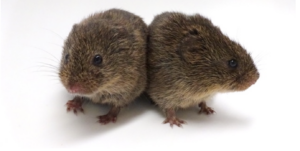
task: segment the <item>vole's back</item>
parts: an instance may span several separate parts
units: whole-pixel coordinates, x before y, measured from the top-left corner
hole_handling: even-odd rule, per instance
[[[134,30],[139,29],[144,31],[141,33],[147,33],[147,28],[141,17],[138,16],[130,12],[118,9],[111,9],[102,13],[98,13],[93,15],[88,18],[87,18],[82,22],[83,24],[86,23],[106,21],[110,21],[111,22],[111,26],[121,26],[126,27],[129,29]]]
[[[151,24],[150,24],[148,29],[149,35],[148,48],[149,46],[149,59],[148,57],[150,63],[158,63],[164,62],[172,64],[172,66],[177,65],[182,61],[180,57],[178,57],[178,53],[182,44],[184,38],[190,35],[200,35],[205,38],[210,35],[211,37],[215,35],[219,36],[223,34],[221,34],[219,28],[213,26],[210,20],[199,15],[195,15],[189,16],[181,13],[173,12],[168,12],[157,15]]]
[[[152,23],[149,26],[149,32],[152,38],[153,37],[158,36],[155,38],[159,38],[161,39],[156,41],[154,37],[153,40],[156,42],[164,42],[167,44],[174,44],[174,42],[178,42],[179,41],[185,36],[189,33],[194,32],[198,32],[204,35],[208,34],[212,32],[220,32],[213,29],[215,28],[219,29],[213,25],[210,20],[201,16],[198,14],[190,16],[181,13],[171,12],[167,12],[160,15],[156,16]],[[193,30],[193,28],[197,29],[197,31]],[[158,35],[163,35],[162,37]]]

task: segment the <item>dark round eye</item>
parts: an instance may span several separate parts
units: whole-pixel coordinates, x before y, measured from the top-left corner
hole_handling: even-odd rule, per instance
[[[102,63],[102,57],[99,55],[95,55],[93,59],[93,65],[98,66]]]
[[[238,62],[234,59],[232,59],[228,61],[228,65],[233,68],[236,68],[238,66]]]
[[[68,63],[69,58],[69,54],[66,54],[65,57],[65,63]]]

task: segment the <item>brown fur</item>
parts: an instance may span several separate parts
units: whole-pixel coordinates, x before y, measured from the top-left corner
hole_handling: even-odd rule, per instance
[[[73,28],[65,42],[60,68],[59,76],[63,85],[68,89],[75,84],[80,86],[84,92],[76,95],[88,97],[95,103],[105,103],[117,107],[123,107],[131,102],[144,91],[146,84],[146,52],[147,26],[141,18],[127,11],[116,9],[111,9],[106,11],[94,14],[85,19],[79,23],[74,25]],[[96,54],[100,54],[104,60],[100,66],[96,66],[92,64],[93,59]],[[69,54],[68,62],[66,64],[65,56]]]
[[[178,12],[165,12],[155,17],[155,18],[148,28],[149,32],[148,49],[147,57],[148,59],[148,85],[146,91],[156,104],[164,110],[169,109],[186,108],[200,103],[210,97],[219,92],[242,91],[248,88],[259,78],[259,74],[250,55],[238,43],[231,40],[225,35],[221,31],[218,27],[214,26],[210,20],[198,14],[188,16]],[[234,69],[228,66],[228,61],[232,59],[236,59],[238,63],[238,67]]]

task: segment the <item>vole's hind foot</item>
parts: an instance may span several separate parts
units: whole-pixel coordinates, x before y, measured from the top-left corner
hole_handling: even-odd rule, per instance
[[[76,97],[72,100],[70,100],[66,103],[67,109],[68,112],[73,111],[75,115],[76,113],[76,116],[78,112],[80,112],[84,113],[84,111],[82,107],[83,101],[81,97]]]
[[[99,121],[98,122],[104,125],[109,123],[110,122],[115,123],[117,118],[117,116],[116,115],[106,114],[107,115],[98,116]]]
[[[175,110],[173,109],[167,109],[166,112],[166,118],[164,122],[163,122],[164,124],[169,123],[172,128],[174,126],[172,125],[177,125],[178,127],[182,127],[182,124],[185,124],[186,122],[182,120],[177,118],[175,114]]]
[[[205,102],[202,102],[199,104],[200,110],[198,113],[200,114],[205,113],[203,114],[209,115],[215,113],[215,111],[211,108],[207,106]]]
[[[164,122],[163,121],[164,124],[169,123],[172,128],[174,126],[172,125],[177,125],[178,127],[182,127],[182,124],[185,124],[185,121],[179,119],[175,117],[171,117],[173,118],[166,118]]]
[[[112,107],[108,113],[104,115],[98,116],[98,120],[99,118],[98,122],[104,125],[110,123],[110,122],[115,123],[117,119],[118,114],[120,111],[120,107]]]

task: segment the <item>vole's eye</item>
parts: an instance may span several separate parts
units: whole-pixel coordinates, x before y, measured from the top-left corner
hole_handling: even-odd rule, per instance
[[[97,66],[101,65],[102,61],[102,57],[99,55],[95,55],[93,59],[93,65]]]
[[[69,58],[69,54],[66,54],[65,57],[65,64],[68,63]]]
[[[238,66],[238,62],[234,59],[232,59],[228,61],[228,65],[232,68],[236,68]]]

